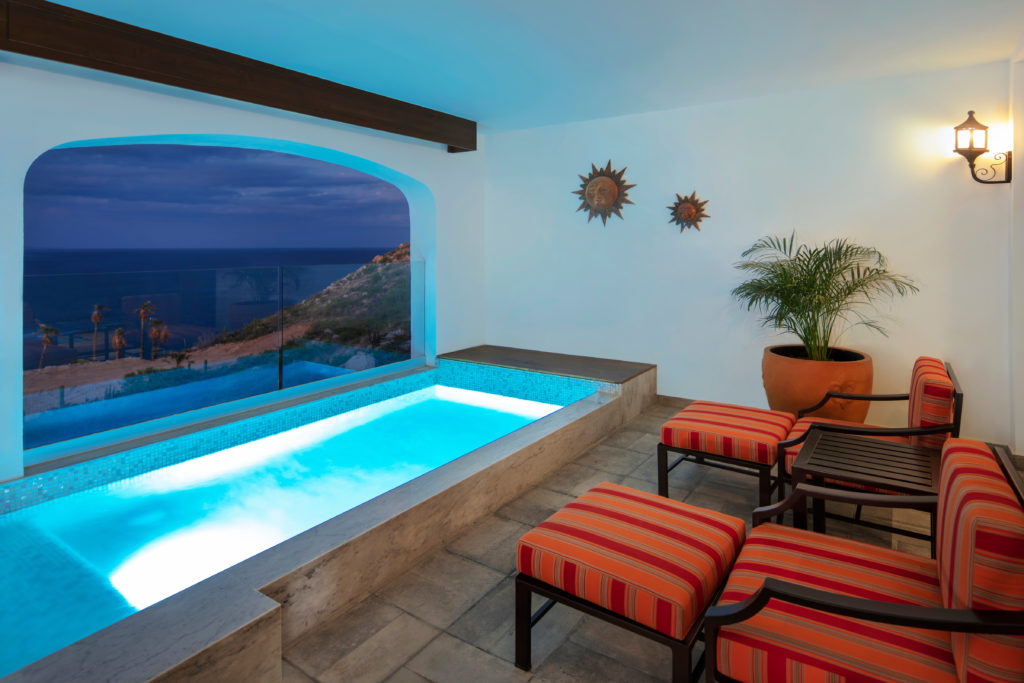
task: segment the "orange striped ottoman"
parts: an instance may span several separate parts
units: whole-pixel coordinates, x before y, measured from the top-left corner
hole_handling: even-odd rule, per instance
[[[759,478],[759,505],[770,505],[773,484],[771,471],[779,460],[778,443],[785,439],[796,418],[791,413],[708,401],[694,401],[662,425],[657,461],[659,495],[668,496],[668,473],[683,461],[691,460],[701,464],[748,472],[752,469]],[[678,452],[681,456],[669,465],[668,451]],[[775,479],[782,499],[782,472]]]
[[[516,666],[529,671],[531,664],[530,628],[558,601],[668,645],[673,651],[673,682],[690,680],[690,651],[701,626],[704,610],[713,602],[746,537],[745,523],[741,519],[615,484],[602,483],[568,504],[521,538],[517,546],[516,609]],[[534,616],[530,613],[533,592],[549,599]]]

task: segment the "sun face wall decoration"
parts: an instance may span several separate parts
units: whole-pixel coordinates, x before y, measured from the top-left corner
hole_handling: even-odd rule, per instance
[[[610,159],[605,168],[600,169],[593,164],[591,173],[587,176],[580,175],[581,183],[580,189],[572,192],[580,196],[581,202],[577,211],[589,210],[588,223],[596,216],[601,216],[602,223],[606,225],[607,218],[613,213],[622,219],[621,209],[624,205],[633,203],[628,197],[628,190],[636,186],[633,184],[627,184],[624,179],[625,167],[618,171],[613,170]]]
[[[685,198],[677,194],[677,200],[674,204],[667,207],[670,211],[671,217],[669,222],[681,225],[680,233],[688,227],[692,227],[700,230],[700,223],[703,218],[711,217],[703,210],[708,200],[699,200],[695,191]]]

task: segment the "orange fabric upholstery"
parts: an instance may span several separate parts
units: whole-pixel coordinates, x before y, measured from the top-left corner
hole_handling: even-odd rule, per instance
[[[915,362],[912,373],[908,414],[908,427],[926,427],[952,423],[954,416],[954,385],[947,372],[942,361],[936,358],[920,357]],[[911,445],[926,448],[940,449],[950,434],[936,434],[910,437]]]
[[[1024,610],[1024,512],[989,447],[983,443],[962,439],[949,439],[944,447],[941,466],[937,534],[937,555],[944,607],[956,609],[1009,609]],[[961,681],[1024,681],[1024,637],[975,634],[953,634],[952,641],[957,670]]]
[[[719,672],[739,681],[925,681],[957,681],[948,633],[893,626],[835,615],[774,600],[748,620],[721,628],[716,646]],[[942,600],[936,566],[932,560],[855,541],[773,524],[763,524],[749,533],[718,604],[740,602],[758,590],[766,576],[851,596],[896,603],[941,607]]]
[[[795,419],[791,413],[706,401],[694,401],[664,424],[661,431],[661,440],[664,445],[698,451],[769,465],[774,464],[778,457],[778,442],[785,438]]]
[[[568,504],[521,538],[516,549],[518,571],[675,638],[682,640],[707,607],[733,562],[746,534],[744,520],[610,483],[602,483]]]

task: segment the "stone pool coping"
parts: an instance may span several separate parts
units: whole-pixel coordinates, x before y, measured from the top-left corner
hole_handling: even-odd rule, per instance
[[[647,408],[656,397],[656,370],[653,366],[630,379],[577,402],[323,523],[9,675],[4,681],[97,680],[220,680],[281,681],[281,645],[330,618],[403,573],[477,521],[526,491]]]

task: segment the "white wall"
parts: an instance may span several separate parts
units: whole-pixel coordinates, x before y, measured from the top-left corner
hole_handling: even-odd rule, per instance
[[[1010,258],[1011,288],[1009,315],[1011,326],[1012,407],[1014,452],[1024,453],[1024,178],[1018,165],[1017,180],[1012,183],[1011,198]],[[1011,61],[1010,84],[1010,104],[1012,117],[1024,117],[1024,39]],[[1024,118],[1022,124],[1013,126],[1014,149],[1024,150]],[[1016,158],[1018,164],[1024,163],[1024,157]]]
[[[440,144],[432,144],[151,84],[3,53],[0,57],[0,92],[4,93],[0,133],[0,213],[0,315],[10,322],[0,333],[0,397],[0,480],[21,475],[21,345],[23,255],[23,186],[26,170],[39,155],[55,146],[74,140],[171,134],[248,136],[295,141],[366,158],[420,182],[397,182],[410,200],[414,257],[426,259],[427,320],[436,304],[436,338],[428,325],[427,351],[441,353],[484,342],[482,228],[483,206],[483,151],[449,155]]]
[[[843,235],[880,248],[893,268],[916,277],[922,292],[885,308],[889,338],[858,328],[840,339],[841,344],[868,352],[875,359],[877,392],[906,392],[911,364],[918,354],[936,355],[952,362],[966,391],[964,434],[1003,442],[1010,439],[1009,321],[1009,273],[1008,258],[1010,185],[984,186],[971,181],[965,161],[952,153],[952,129],[972,108],[986,124],[1008,121],[1008,62],[562,126],[488,135],[485,224],[488,343],[657,363],[660,393],[765,406],[759,361],[764,345],[793,341],[762,329],[729,295],[741,276],[731,266],[759,235],[796,233],[811,242]],[[613,216],[606,226],[577,212],[578,175],[610,160],[635,184],[622,220]],[[669,225],[668,204],[694,190],[710,203],[700,232]],[[875,408],[868,420],[893,425],[905,422],[905,405]]]

